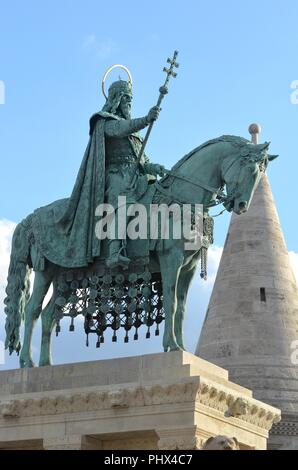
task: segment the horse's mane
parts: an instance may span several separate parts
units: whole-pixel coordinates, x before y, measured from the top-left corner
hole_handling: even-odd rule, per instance
[[[230,143],[241,146],[247,145],[250,141],[242,137],[230,135],[224,135],[217,138],[207,141],[194,149],[190,152],[184,156],[176,163],[172,169],[172,171],[176,170],[177,169],[195,153],[196,153],[210,145],[216,144],[221,142]]]

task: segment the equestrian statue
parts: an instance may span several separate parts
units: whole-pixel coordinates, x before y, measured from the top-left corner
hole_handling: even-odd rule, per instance
[[[20,367],[34,367],[31,346],[34,325],[41,314],[42,334],[39,366],[51,365],[51,335],[54,327],[59,334],[61,320],[67,316],[70,320],[70,331],[74,331],[74,320],[79,315],[83,316],[86,335],[95,334],[97,347],[103,345],[107,331],[112,331],[112,341],[117,341],[117,330],[125,332],[124,342],[129,342],[129,332],[133,329],[135,341],[141,326],[147,327],[146,338],[150,337],[150,329],[154,324],[159,335],[159,325],[164,322],[163,351],[183,350],[183,323],[187,293],[198,264],[201,259],[201,277],[206,278],[206,258],[207,248],[213,240],[213,219],[208,212],[209,208],[222,203],[226,210],[241,214],[247,211],[257,185],[269,162],[275,157],[268,154],[269,143],[255,144],[241,137],[225,135],[208,141],[189,152],[168,171],[160,164],[150,162],[144,151],[152,126],[159,116],[161,102],[168,90],[169,77],[176,76],[174,68],[178,66],[175,53],[173,59],[168,59],[170,66],[166,69],[166,83],[161,87],[158,101],[143,118],[131,119],[132,80],[127,67],[121,66],[128,74],[128,80],[119,79],[110,85],[107,96],[104,89],[106,74],[103,81],[103,90],[106,100],[102,109],[90,118],[90,137],[71,196],[36,210],[17,225],[13,237],[5,302],[6,324],[6,348],[20,355]],[[132,218],[134,207],[152,208],[161,206],[168,208],[174,205],[182,210],[184,206],[190,208],[191,237],[197,237],[199,230],[193,207],[202,207],[200,243],[189,246],[190,238],[183,233],[179,238],[173,234],[179,223],[170,210],[169,218],[172,227],[167,236],[162,236],[160,228],[162,223],[158,222],[158,236],[129,237],[124,229],[132,223],[144,231],[150,224],[150,213],[143,212],[143,219],[138,218],[138,224]],[[53,292],[48,304],[43,309],[43,301],[51,285]],[[35,272],[33,289],[30,296],[30,273]],[[139,131],[148,128],[145,139],[140,138]],[[24,321],[24,337],[21,345],[20,330]],[[123,221],[123,208],[118,201],[124,201],[126,214]],[[109,207],[114,209],[112,216]]]

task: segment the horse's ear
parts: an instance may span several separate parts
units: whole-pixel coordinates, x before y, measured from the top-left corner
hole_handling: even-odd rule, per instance
[[[257,144],[256,143],[255,148],[257,148],[257,150],[261,151],[268,150],[269,146],[270,146],[270,142],[266,142],[262,144]]]
[[[279,157],[279,155],[269,155],[268,153],[268,160],[271,161],[272,161]]]

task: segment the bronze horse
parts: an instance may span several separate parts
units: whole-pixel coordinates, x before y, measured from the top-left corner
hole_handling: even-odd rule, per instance
[[[232,136],[224,136],[207,142],[183,157],[161,181],[156,184],[156,191],[161,191],[164,195],[169,194],[172,200],[179,203],[202,204],[206,209],[213,204],[226,186],[226,196],[221,199],[228,211],[234,211],[237,215],[247,211],[258,183],[270,160],[276,157],[267,154],[269,143],[255,145],[243,138]],[[20,367],[34,367],[31,352],[31,345],[33,329],[36,321],[41,313],[42,327],[42,337],[39,366],[51,364],[51,335],[55,322],[54,312],[57,295],[57,278],[63,268],[46,260],[44,268],[36,271],[32,295],[29,295],[29,275],[35,263],[36,253],[35,235],[30,223],[30,215],[16,227],[13,239],[5,302],[6,322],[6,347],[11,352],[20,352]],[[163,293],[163,304],[165,319],[163,342],[164,351],[184,349],[182,331],[187,293],[201,255],[201,249],[190,251],[185,249],[185,240],[171,238],[163,241],[162,249],[158,248],[150,252],[149,272],[161,274]],[[43,310],[42,304],[51,284],[53,285],[53,296]],[[25,324],[24,341],[21,348],[20,335],[20,327],[23,320]]]

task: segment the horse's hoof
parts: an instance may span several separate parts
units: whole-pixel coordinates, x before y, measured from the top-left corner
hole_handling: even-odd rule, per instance
[[[178,346],[172,346],[174,347],[169,347],[165,348],[164,346],[164,352],[180,351],[184,351]]]
[[[170,349],[169,351],[171,352],[172,351],[182,351],[181,347],[177,345],[171,348]]]
[[[175,342],[171,342],[167,344],[164,344],[163,349],[164,347],[164,352],[169,352],[173,351],[184,350]]]
[[[35,364],[32,359],[27,360],[21,359],[20,360],[20,368],[31,368],[36,367]]]
[[[51,361],[40,361],[39,363],[39,367],[47,366],[51,366],[52,365]]]

